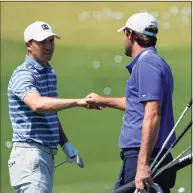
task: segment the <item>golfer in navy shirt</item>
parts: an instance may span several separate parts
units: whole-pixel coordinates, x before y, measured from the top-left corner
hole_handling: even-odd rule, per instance
[[[131,16],[123,27],[117,31],[124,31],[124,40],[125,54],[129,57],[133,58],[132,62],[128,65],[126,67],[130,74],[129,78],[126,85],[126,97],[118,98],[109,98],[103,97],[94,93],[89,94],[86,98],[87,103],[100,105],[106,107],[116,108],[124,111],[123,122],[119,139],[119,145],[121,149],[121,156],[123,163],[117,183],[115,185],[115,189],[116,189],[125,184],[135,180],[136,187],[141,193],[144,192],[144,184],[152,184],[153,182],[151,174],[150,165],[163,144],[174,125],[172,101],[173,85],[173,76],[170,68],[163,58],[159,56],[155,48],[157,39],[156,37],[158,32],[158,23],[154,17],[148,13],[138,13]],[[166,172],[155,180],[162,188],[165,193],[170,193],[170,189],[174,186],[176,176],[175,172]],[[175,133],[168,143],[163,153],[167,150],[175,139]],[[170,153],[165,160],[164,164],[172,160],[172,156]]]

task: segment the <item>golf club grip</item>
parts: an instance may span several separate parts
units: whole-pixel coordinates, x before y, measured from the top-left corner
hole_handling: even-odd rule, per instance
[[[184,129],[181,134],[180,134],[172,145],[172,148],[175,146],[184,135],[191,126],[192,125],[192,121],[190,121],[188,125],[187,125],[185,129],[184,127]]]
[[[188,154],[188,155],[180,159],[178,159],[165,166],[162,166],[156,173],[153,178],[157,177],[158,176],[163,172],[167,170],[168,170],[172,169],[177,171],[191,164],[192,162],[192,154]]]
[[[190,107],[192,104],[192,98],[191,98],[187,106]]]
[[[135,185],[135,181],[133,181],[129,183],[124,185],[112,192],[113,193],[127,193],[129,191],[133,191],[134,192],[136,188]]]
[[[191,164],[192,162],[192,154],[189,154],[183,158],[177,160],[172,163],[168,166],[166,166],[165,170],[171,169],[175,169],[177,171]]]

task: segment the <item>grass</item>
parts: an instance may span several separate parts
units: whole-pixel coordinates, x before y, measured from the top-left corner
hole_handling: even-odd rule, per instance
[[[8,114],[7,91],[7,87],[9,79],[15,67],[23,62],[25,55],[25,48],[22,40],[23,29],[31,22],[35,20],[42,20],[46,19],[63,37],[61,41],[56,40],[56,48],[54,56],[51,63],[58,75],[58,82],[59,96],[67,98],[72,98],[83,97],[91,92],[95,92],[103,95],[103,89],[108,86],[113,90],[109,96],[124,96],[125,92],[125,85],[129,75],[125,67],[131,60],[124,56],[122,41],[122,34],[116,33],[116,29],[123,25],[126,19],[128,14],[144,9],[152,11],[159,7],[157,10],[160,14],[158,17],[162,25],[163,21],[161,14],[168,11],[171,6],[177,5],[180,10],[185,6],[189,6],[191,3],[140,3],[99,3],[55,3],[57,11],[53,11],[53,3],[19,3],[1,3],[2,18],[1,59],[1,177],[1,192],[6,193],[12,193],[10,186],[7,165],[10,149],[5,148],[5,141],[11,141],[12,135],[12,129]],[[55,171],[54,188],[54,193],[105,193],[110,192],[117,178],[121,164],[119,157],[118,138],[122,122],[123,112],[110,109],[106,109],[100,112],[94,111],[88,111],[85,109],[76,108],[63,111],[58,113],[65,131],[74,145],[79,151],[85,162],[85,169],[79,169],[78,166],[67,164],[62,166]],[[191,61],[190,32],[191,26],[182,24],[177,16],[171,16],[171,22],[172,26],[171,30],[165,31],[161,28],[157,47],[158,51],[170,65],[172,70],[175,82],[175,88],[173,98],[175,121],[176,121],[184,109],[190,98],[191,94]],[[77,20],[77,14],[87,10],[91,12],[98,10],[103,11],[109,8],[113,11],[122,11],[124,15],[122,20],[113,20],[107,17],[101,21],[92,17],[88,20],[81,22]],[[171,193],[176,193],[179,187],[185,186],[187,193],[191,191],[191,172],[189,166],[178,173],[176,185]],[[191,132],[189,131],[172,152],[175,156],[180,153],[183,149],[191,144]],[[178,134],[190,119],[191,114],[190,110],[177,129]],[[115,55],[121,55],[123,58],[121,64],[115,64],[114,59]],[[57,163],[65,159],[64,155],[60,150],[56,158]],[[93,61],[100,61],[101,65],[99,69],[93,69],[92,64]],[[37,14],[30,14],[26,17],[27,13],[33,13]],[[46,10],[42,15],[42,9]],[[176,35],[177,29],[179,33]]]

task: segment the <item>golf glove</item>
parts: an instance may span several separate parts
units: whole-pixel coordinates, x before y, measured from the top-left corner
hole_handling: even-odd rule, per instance
[[[62,148],[63,148],[64,153],[67,155],[67,161],[70,163],[74,163],[72,162],[76,161],[78,152],[79,151],[75,149],[69,141],[65,143]]]

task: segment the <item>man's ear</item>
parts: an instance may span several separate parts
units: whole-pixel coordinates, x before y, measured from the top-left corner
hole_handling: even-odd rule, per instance
[[[131,40],[132,40],[134,33],[132,30],[127,30],[126,32],[126,36]]]
[[[28,51],[31,51],[31,43],[29,42],[25,42],[25,45]]]
[[[125,34],[128,38],[130,34],[131,33],[127,30],[125,30]]]

